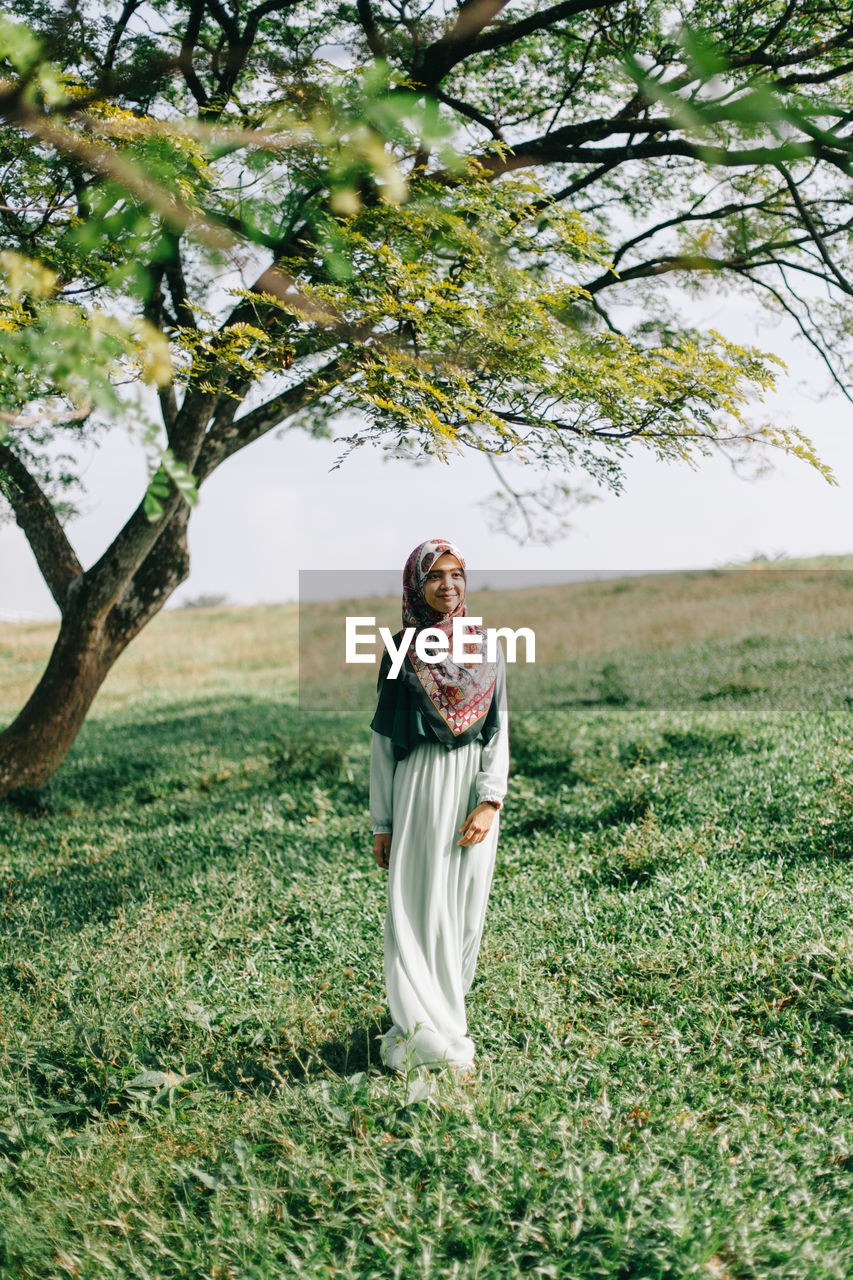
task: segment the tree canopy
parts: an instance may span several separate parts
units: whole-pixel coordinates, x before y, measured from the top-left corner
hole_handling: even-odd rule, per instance
[[[187,573],[186,522],[196,487],[233,454],[285,422],[344,437],[343,451],[371,441],[403,456],[451,457],[459,449],[511,456],[553,470],[555,494],[581,473],[618,487],[627,449],[644,446],[662,458],[689,458],[717,447],[779,446],[820,467],[810,442],[790,424],[765,422],[749,406],[774,383],[778,361],[685,322],[678,300],[689,287],[738,287],[787,315],[818,354],[830,379],[849,395],[851,39],[853,3],[684,0],[682,5],[593,0],[549,4],[471,0],[455,5],[389,0],[328,3],[323,0],[131,0],[106,4],[11,0],[0,28],[0,264],[8,286],[0,307],[0,484],[64,615],[81,608],[111,654],[129,641]],[[62,528],[74,495],[73,449],[63,458],[61,442],[94,437],[114,421],[136,421],[157,472],[113,544],[84,572]],[[161,421],[149,423],[134,391],[145,381],[157,388]],[[511,499],[530,521],[523,493]]]

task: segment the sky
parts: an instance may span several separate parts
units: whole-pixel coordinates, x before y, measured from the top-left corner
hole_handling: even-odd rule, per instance
[[[833,468],[839,485],[832,487],[804,462],[779,456],[772,474],[751,481],[738,476],[724,457],[701,460],[695,470],[683,464],[663,464],[640,452],[628,463],[623,494],[606,494],[576,512],[573,529],[553,546],[523,546],[489,528],[480,502],[495,490],[495,479],[485,458],[475,456],[421,467],[384,459],[378,450],[364,447],[333,471],[341,446],[297,432],[266,436],[225,463],[204,485],[190,523],[191,574],[166,607],[177,607],[202,595],[219,595],[235,606],[297,599],[299,570],[401,569],[410,550],[427,537],[452,539],[481,571],[513,569],[540,576],[571,571],[667,570],[714,567],[753,558],[849,553],[853,548],[850,501],[853,490],[853,406],[840,397],[818,398],[825,384],[815,355],[784,331],[760,322],[749,300],[730,297],[705,309],[704,320],[731,338],[777,351],[789,363],[789,373],[758,414],[799,426],[814,438],[820,457]],[[102,446],[83,458],[87,497],[83,515],[66,529],[84,567],[95,562],[141,497],[147,474],[142,447],[117,425]],[[0,525],[0,621],[59,617],[21,531],[9,523]],[[528,487],[557,477],[516,468],[510,477],[515,486]]]

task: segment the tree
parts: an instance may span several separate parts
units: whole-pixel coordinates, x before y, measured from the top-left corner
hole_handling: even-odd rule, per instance
[[[751,423],[744,405],[773,382],[773,359],[682,323],[669,281],[743,286],[789,314],[846,393],[848,377],[845,318],[851,223],[844,192],[849,170],[852,5],[748,0],[637,5],[629,0],[567,0],[549,5],[467,0],[443,14],[431,3],[313,0],[124,0],[122,6],[16,0],[1,30],[7,76],[0,89],[0,262],[9,283],[0,318],[1,486],[63,615],[55,648],[33,696],[0,738],[0,794],[46,782],[64,756],[112,662],[188,575],[187,524],[196,488],[229,457],[285,421],[327,433],[344,412],[360,414],[347,448],[371,441],[405,455],[477,449],[619,484],[625,451],[639,445],[665,458],[753,445],[779,446],[820,467],[809,442],[789,428]],[[84,572],[62,527],[73,505],[74,465],[55,454],[60,442],[135,416],[151,448],[157,435],[126,389],[146,380],[156,386],[164,434],[151,483],[112,545]],[[643,308],[637,324],[620,321],[625,301]]]

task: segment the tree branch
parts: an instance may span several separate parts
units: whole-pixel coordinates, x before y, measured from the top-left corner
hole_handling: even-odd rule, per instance
[[[64,613],[69,585],[84,571],[57,517],[51,502],[18,456],[5,443],[0,443],[0,471],[9,479],[2,489],[13,510],[17,523],[24,533],[34,554],[40,570],[60,610]]]
[[[216,105],[209,103],[204,113],[206,118],[216,117],[221,113],[233,91],[237,80],[255,41],[260,23],[266,16],[292,8],[296,0],[264,0],[250,11],[242,35],[236,23],[218,0],[206,0],[207,6],[219,23],[228,42],[225,64],[217,86]]]
[[[782,293],[769,282],[744,270],[741,274],[755,285],[771,294],[785,313],[792,318],[802,335],[818,354],[826,367],[832,381],[845,397],[853,404],[853,394],[834,366],[822,344],[809,330],[802,318],[786,300]],[[786,287],[793,296],[797,296],[785,279]]]
[[[369,0],[357,0],[357,10],[368,46],[375,57],[386,59],[387,54],[384,42],[377,26]]]
[[[535,202],[533,208],[544,208],[550,205],[559,203],[573,196],[594,183],[613,169],[618,167],[619,161],[612,162],[600,165],[554,193]]]
[[[566,0],[565,3],[558,4],[514,23],[501,26],[486,34],[478,37],[469,53],[479,53],[503,47],[539,30],[553,26],[564,19],[604,8],[614,8],[623,3],[623,0]]]
[[[853,30],[853,24],[847,23],[839,29],[831,39],[823,41],[816,41],[811,45],[791,53],[776,57],[762,52],[761,48],[731,59],[729,64],[731,69],[740,69],[752,66],[759,66],[775,71],[782,67],[793,66],[805,62],[810,62],[840,48],[848,48]]]
[[[824,240],[802,198],[796,183],[784,164],[780,163],[776,166],[784,179],[798,211],[822,259],[831,272],[841,289],[849,296],[853,296],[853,287],[836,265],[829,253]]]
[[[663,275],[680,270],[709,271],[759,265],[735,259],[721,259],[702,254],[690,254],[680,255],[672,254],[637,264],[620,273],[608,271],[582,286],[587,293],[594,294],[607,287],[622,284],[635,279],[643,279]]]
[[[503,141],[503,136],[500,127],[476,108],[439,90],[434,90],[433,95],[437,100],[452,108],[460,114],[480,124],[485,128],[497,139]]]
[[[158,397],[161,410],[161,414],[166,431],[171,444],[171,438],[178,416],[178,407],[174,384],[171,382],[158,390]]]
[[[239,37],[239,29],[236,22],[218,0],[205,0],[206,7],[219,24],[227,39],[236,41]]]
[[[178,57],[177,64],[184,77],[187,85],[199,106],[203,109],[208,106],[208,96],[194,68],[193,55],[200,31],[204,10],[204,0],[193,0],[190,10],[189,18]]]
[[[439,83],[450,69],[469,54],[479,34],[507,4],[510,0],[463,0],[452,28],[424,50],[412,65],[411,76],[416,83],[428,89]]]
[[[757,47],[735,56],[727,58],[727,71],[760,68],[772,72],[816,58],[823,57],[837,49],[844,49],[849,46],[853,25],[848,23],[840,29],[832,39],[819,42],[790,54],[775,56],[765,53],[766,41]],[[776,86],[782,88],[804,83],[820,83],[836,77],[836,69],[832,68],[827,73],[799,76],[795,73],[776,79]],[[676,73],[668,80],[660,80],[661,87],[671,92],[701,79],[693,68]]]
[[[545,136],[525,143],[501,156],[486,154],[475,157],[479,165],[494,178],[506,173],[544,163],[567,164],[595,163],[612,167],[631,161],[681,157],[727,168],[741,168],[768,164],[776,166],[789,161],[817,157],[838,168],[847,176],[851,167],[850,156],[822,145],[810,139],[793,140],[780,143],[778,147],[762,146],[744,150],[693,143],[683,139],[653,141],[616,147],[565,147],[555,144],[555,135]],[[443,173],[430,176],[441,180]]]
[[[164,602],[188,576],[190,567],[187,534],[189,510],[185,505],[177,510],[157,541],[135,572],[109,614],[107,620],[107,630],[122,649],[162,607]]]
[[[489,26],[498,12],[505,7],[508,0],[468,0],[460,6],[456,22],[452,28],[420,54],[411,69],[412,79],[431,90],[460,62],[470,56],[503,47],[537,31],[546,29],[567,18],[604,8],[614,8],[624,0],[567,0],[517,22],[505,24],[485,34],[484,29]]]
[[[186,500],[172,481],[169,496],[163,500],[163,513],[157,521],[149,521],[142,500],[100,559],[82,575],[88,614],[94,621],[105,617],[127,590],[127,585]],[[186,393],[171,432],[170,443],[176,458],[190,470],[195,467],[206,429],[216,398],[216,392],[191,390]]]
[[[529,510],[521,495],[510,485],[498,466],[494,456],[491,451],[486,450],[485,454],[488,464],[495,475],[501,487],[509,496],[524,520],[527,528],[528,538],[532,539],[534,535],[534,530]]]
[[[172,245],[172,255],[165,265],[165,275],[173,305],[175,317],[181,326],[193,329],[197,327],[196,320],[191,306],[184,276],[180,248],[180,238],[174,234],[170,234],[169,238]]]
[[[100,91],[107,91],[118,46],[130,19],[138,8],[142,0],[127,0],[113,30],[105,53],[99,83]]]
[[[622,243],[612,256],[612,262],[614,267],[629,250],[650,239],[662,231],[693,222],[715,221],[730,216],[757,210],[767,211],[767,203],[773,199],[772,193],[770,197],[763,197],[760,201],[738,204],[733,202],[710,210],[697,209],[696,206],[684,213],[671,217],[643,230]]]
[[[225,460],[274,428],[303,408],[322,393],[330,379],[339,384],[356,366],[356,360],[351,356],[341,355],[294,387],[289,388],[266,403],[235,420],[226,414],[206,436],[194,471],[199,485]]]
[[[830,68],[823,72],[811,74],[799,73],[792,73],[779,79],[776,83],[778,88],[790,88],[799,86],[824,84],[849,73],[853,68],[853,62],[847,62],[836,67]]]
[[[227,218],[213,213],[200,218],[177,195],[154,182],[132,160],[108,147],[95,144],[72,129],[56,126],[46,114],[31,107],[14,94],[0,97],[0,118],[5,118],[36,136],[67,158],[81,162],[98,174],[105,174],[142,199],[162,216],[167,226],[177,233],[191,227],[194,236],[209,247],[220,249],[230,247],[236,242]],[[292,311],[307,321],[330,329],[343,336],[357,339],[364,332],[362,326],[351,327],[333,307],[325,307],[301,292],[292,276],[273,264],[263,272],[254,285],[256,291],[269,293],[285,301]],[[244,228],[242,233],[248,241],[253,238]]]

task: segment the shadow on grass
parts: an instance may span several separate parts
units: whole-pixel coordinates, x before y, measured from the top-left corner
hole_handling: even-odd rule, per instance
[[[221,1051],[217,1058],[218,1071],[208,1078],[227,1092],[245,1088],[252,1083],[256,1088],[273,1090],[284,1081],[296,1082],[333,1075],[343,1077],[372,1070],[385,1071],[380,1058],[379,1038],[388,1027],[374,1018],[362,1024],[348,1028],[341,1036],[306,1046],[302,1052],[292,1050],[281,1058],[247,1059],[239,1055],[223,1061]]]
[[[145,1116],[200,1088],[230,1094],[276,1094],[281,1088],[329,1077],[344,1079],[359,1073],[387,1072],[381,1062],[379,1038],[386,1028],[376,1018],[346,1029],[341,1036],[278,1054],[273,1049],[263,1054],[250,1047],[229,1046],[227,1036],[222,1036],[200,1057],[196,1045],[192,1060],[185,1057],[173,1033],[164,1037],[160,1053],[129,1044],[106,1053],[93,1026],[65,1045],[31,1042],[21,1051],[11,1050],[9,1057],[20,1078],[25,1080],[30,1114],[68,1130],[77,1130],[132,1110]],[[119,1083],[112,1064],[116,1056],[143,1060],[150,1084]],[[0,1153],[11,1159],[25,1151],[27,1142],[0,1132]]]
[[[778,854],[788,862],[795,862],[799,860],[813,860],[846,862],[853,859],[853,817],[844,817],[816,826],[802,825],[800,830],[778,848]]]
[[[190,770],[205,764],[212,766],[217,755],[230,764],[265,751],[283,735],[299,738],[311,731],[333,741],[343,736],[350,737],[356,728],[352,715],[339,710],[308,716],[291,703],[244,697],[227,701],[217,697],[189,700],[135,716],[127,722],[90,720],[84,727],[57,778],[55,803],[81,801],[106,808],[115,804],[117,791],[135,789],[141,782],[154,792],[165,784],[184,787],[197,780]]]
[[[641,789],[633,793],[606,800],[593,813],[580,813],[573,809],[569,801],[558,796],[543,795],[508,805],[502,821],[501,831],[506,837],[521,838],[537,832],[570,832],[574,835],[602,831],[641,821],[649,814],[652,799],[647,791]]]
[[[126,903],[180,891],[187,881],[217,866],[234,866],[266,840],[277,876],[303,867],[307,849],[312,859],[323,859],[323,850],[313,848],[311,832],[298,830],[301,820],[316,813],[319,793],[345,821],[367,810],[367,776],[355,779],[345,766],[346,747],[360,728],[346,712],[307,719],[294,706],[245,697],[228,701],[210,697],[143,713],[126,722],[92,721],[86,725],[48,792],[26,803],[0,805],[0,843],[6,836],[17,860],[2,873],[0,913],[5,931],[27,936],[108,919]],[[277,810],[283,822],[293,821],[296,833],[262,827],[258,819]]]

